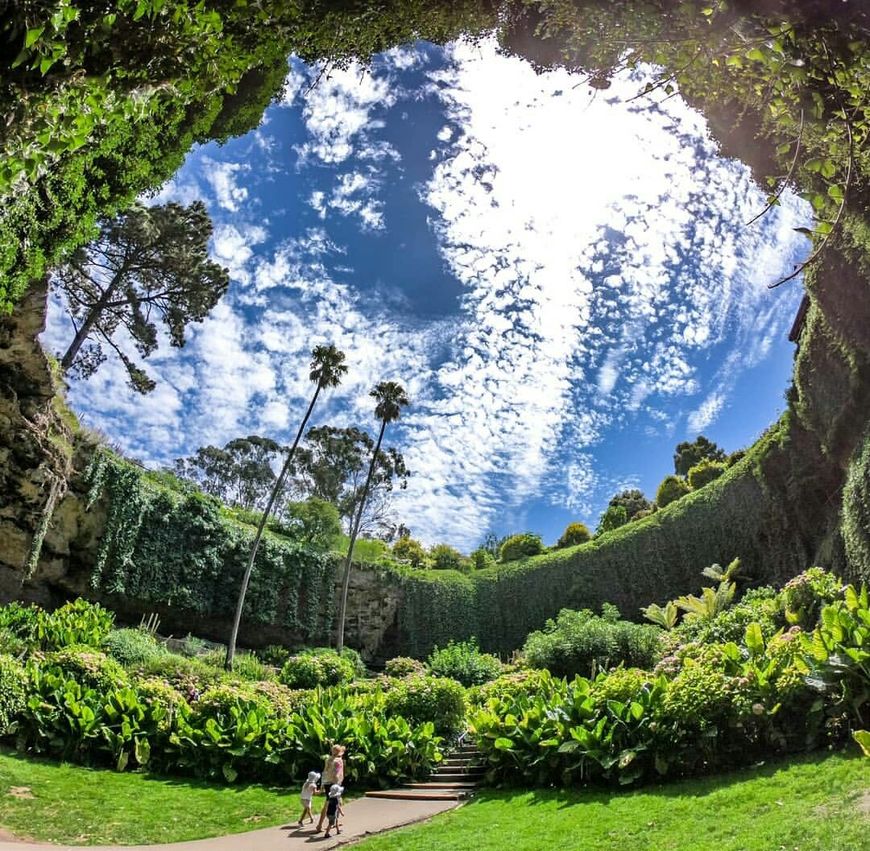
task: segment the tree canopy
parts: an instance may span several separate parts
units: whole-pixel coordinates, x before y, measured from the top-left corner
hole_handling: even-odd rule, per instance
[[[175,203],[150,207],[138,205],[101,223],[99,235],[91,244],[78,250],[52,276],[53,287],[63,293],[66,308],[76,332],[61,361],[63,371],[88,379],[106,359],[104,346],[114,351],[124,364],[132,388],[144,394],[154,389],[155,382],[133,361],[118,338],[121,330],[125,331],[140,356],[145,359],[158,348],[158,320],[165,326],[171,346],[184,346],[186,325],[203,320],[223,295],[229,284],[228,271],[208,258],[208,242],[212,233],[212,224],[204,203],[197,201],[186,207]]]
[[[703,435],[699,435],[693,442],[684,441],[678,444],[674,454],[674,467],[676,475],[687,476],[690,469],[705,460],[720,462],[726,460],[726,453],[716,443],[711,441]]]
[[[320,426],[309,430],[293,461],[291,472],[293,489],[298,495],[313,496],[336,505],[343,521],[348,527],[362,497],[362,488],[375,442],[368,433],[355,427]],[[378,452],[361,527],[364,532],[392,537],[395,527],[392,511],[392,496],[395,489],[406,489],[410,473],[405,464],[403,455],[395,448],[389,447]]]

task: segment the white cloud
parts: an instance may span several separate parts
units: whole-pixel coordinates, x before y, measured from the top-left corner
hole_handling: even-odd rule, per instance
[[[248,198],[248,188],[239,185],[238,178],[240,174],[250,171],[250,166],[245,164],[226,162],[220,162],[204,157],[202,162],[205,170],[205,177],[213,190],[217,203],[222,209],[235,213],[240,210],[240,205]]]

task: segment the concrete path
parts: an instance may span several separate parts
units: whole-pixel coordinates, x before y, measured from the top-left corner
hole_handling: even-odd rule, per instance
[[[302,849],[330,849],[359,839],[365,836],[424,820],[455,807],[456,801],[395,801],[363,797],[346,803],[344,821],[341,834],[325,839],[323,833],[314,834],[315,825],[298,828],[295,822],[289,822],[282,826],[208,839],[171,844],[136,846],[85,846],[52,845],[37,843],[0,841],[0,851],[46,851],[51,848],[60,851],[80,851],[84,846],[93,851],[181,851],[298,851]]]

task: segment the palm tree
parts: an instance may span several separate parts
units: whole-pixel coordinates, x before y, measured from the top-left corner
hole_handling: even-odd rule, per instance
[[[332,345],[318,345],[312,350],[309,378],[315,385],[315,390],[280,473],[275,482],[266,506],[260,519],[251,549],[239,593],[230,640],[228,644],[225,665],[227,671],[232,668],[244,602],[256,556],[266,524],[279,494],[283,488],[296,450],[322,389],[337,387],[348,368],[345,364],[345,354]]]
[[[344,571],[342,591],[339,613],[337,641],[336,647],[339,653],[343,650],[347,600],[354,546],[358,535],[366,500],[387,424],[398,419],[402,408],[409,404],[409,400],[403,387],[396,382],[388,381],[380,383],[368,394],[376,400],[375,415],[381,422],[379,434],[371,459],[367,476],[352,527]]]

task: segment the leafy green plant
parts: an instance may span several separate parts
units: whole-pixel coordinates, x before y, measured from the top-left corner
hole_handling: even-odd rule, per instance
[[[254,651],[255,654],[264,664],[280,668],[286,663],[291,654],[289,649],[281,645],[269,645],[265,647]]]
[[[668,475],[660,484],[656,493],[656,504],[661,508],[671,504],[691,492],[691,489],[686,480],[678,476]]]
[[[353,663],[334,652],[324,652],[319,654],[305,653],[290,657],[281,670],[279,677],[280,682],[291,688],[311,689],[321,686],[330,686],[350,682],[354,677],[355,672]]]
[[[490,654],[482,653],[475,637],[463,642],[450,641],[443,649],[436,647],[427,659],[427,666],[430,673],[437,677],[450,677],[465,686],[479,685],[498,676],[503,668],[498,658]]]
[[[125,628],[111,631],[106,638],[103,644],[105,651],[112,657],[126,667],[147,662],[166,653],[165,648],[149,633],[140,629]]]
[[[723,461],[718,461],[704,460],[693,466],[688,470],[687,477],[689,485],[692,490],[698,490],[716,479],[724,473],[728,465]]]
[[[523,649],[524,656],[531,666],[549,669],[556,676],[573,676],[577,674],[588,674],[600,669],[621,664],[640,667],[651,665],[657,653],[660,632],[657,627],[597,616],[588,610],[575,611],[564,609],[555,620],[549,620],[543,630],[529,634]]]
[[[843,583],[839,578],[819,567],[812,567],[787,582],[782,591],[782,603],[786,620],[790,623],[807,627],[815,622],[822,607],[841,597],[843,589]]]
[[[14,733],[17,725],[18,719],[26,704],[25,671],[23,665],[9,655],[0,654],[0,737]]]
[[[463,729],[465,721],[465,692],[461,685],[451,678],[432,676],[416,676],[404,679],[388,691],[385,696],[385,709],[390,714],[395,714],[404,718],[412,725],[431,723],[439,734],[446,735]]]
[[[385,674],[391,677],[401,678],[413,675],[421,675],[425,673],[426,669],[425,665],[418,660],[408,657],[395,657],[386,661],[384,670]]]
[[[677,622],[679,615],[678,607],[674,601],[670,601],[663,607],[656,604],[652,604],[640,610],[645,618],[655,624],[667,630],[673,629]]]

